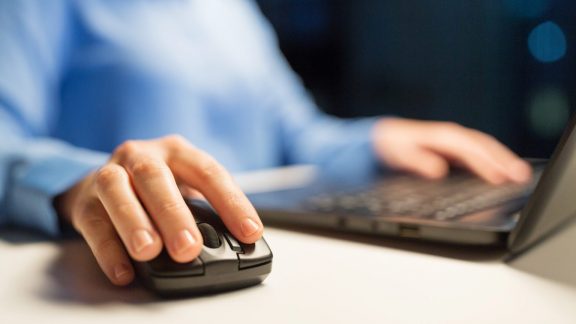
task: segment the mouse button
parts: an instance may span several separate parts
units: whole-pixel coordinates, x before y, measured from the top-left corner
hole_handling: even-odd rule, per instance
[[[228,232],[224,232],[224,236],[229,245],[233,251],[242,253],[242,247],[240,243],[236,240],[232,234]]]
[[[197,258],[190,262],[186,263],[179,263],[171,259],[171,258],[166,252],[162,252],[158,257],[146,263],[151,275],[163,277],[188,276],[204,275],[204,265],[201,259]]]
[[[213,216],[211,211],[206,210],[197,208],[190,208],[190,210],[194,218],[197,223],[205,222],[209,222],[213,220],[212,219],[216,218],[216,216]]]
[[[210,249],[204,248],[201,253],[200,257],[203,261],[205,269],[205,273],[207,276],[223,274],[227,274],[238,271],[238,258],[237,253],[226,247],[226,245],[222,245],[219,249]]]
[[[204,243],[205,246],[211,248],[218,248],[221,246],[221,242],[218,233],[215,228],[211,225],[207,223],[199,223],[197,225],[202,235]]]
[[[238,253],[239,263],[239,268],[244,269],[249,268],[268,263],[272,261],[272,253],[269,247],[263,238],[252,244],[247,244],[243,245],[244,253]]]
[[[185,201],[190,210],[194,217],[197,223],[202,222],[207,222],[215,224],[220,224],[221,222],[218,216],[210,206],[207,202],[201,200],[195,199],[186,199]]]

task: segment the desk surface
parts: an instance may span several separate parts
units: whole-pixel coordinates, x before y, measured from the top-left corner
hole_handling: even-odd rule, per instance
[[[0,235],[0,323],[44,323],[48,318],[50,323],[221,323],[227,320],[236,323],[353,323],[358,321],[399,323],[406,322],[447,323],[574,323],[576,319],[576,250],[572,248],[576,243],[576,226],[572,226],[510,265],[499,260],[498,253],[387,239],[379,239],[337,235],[325,236],[271,228],[267,229],[266,236],[275,254],[273,271],[263,285],[230,293],[198,298],[164,301],[156,299],[137,285],[127,288],[117,288],[110,285],[99,271],[86,246],[80,241],[55,242],[22,240],[22,234],[3,231]]]

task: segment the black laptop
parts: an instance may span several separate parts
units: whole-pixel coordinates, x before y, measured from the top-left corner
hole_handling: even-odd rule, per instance
[[[382,170],[356,170],[352,167],[346,170],[325,170],[316,172],[299,186],[253,193],[248,195],[266,224],[309,226],[334,230],[346,231],[472,245],[507,245],[514,254],[521,252],[564,225],[576,215],[576,143],[575,118],[567,128],[550,160],[530,160],[534,170],[532,182],[525,184],[490,185],[462,170],[453,170],[448,178],[432,181],[419,178],[415,176]],[[284,181],[291,182],[299,175],[291,174]],[[307,176],[311,175],[310,170],[306,169]]]

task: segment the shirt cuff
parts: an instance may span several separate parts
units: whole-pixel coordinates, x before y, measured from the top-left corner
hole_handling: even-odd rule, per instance
[[[53,204],[53,199],[58,195],[68,189],[94,169],[100,166],[105,161],[105,157],[88,159],[77,157],[57,157],[53,156],[30,163],[15,163],[12,168],[12,185],[9,193],[8,218],[9,223],[40,231],[52,236],[59,236],[60,228],[56,211]]]
[[[373,135],[375,123],[379,121],[383,117],[373,117],[371,118],[362,118],[351,121],[349,121],[344,130],[345,134],[343,135],[347,144],[342,146],[342,149],[324,166],[330,169],[326,171],[350,170],[363,171],[371,173],[379,169],[381,165],[374,148],[374,137]]]

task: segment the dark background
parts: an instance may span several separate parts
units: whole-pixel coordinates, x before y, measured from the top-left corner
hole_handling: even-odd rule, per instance
[[[299,73],[321,108],[329,113],[343,117],[385,115],[394,115],[413,118],[454,121],[492,134],[524,156],[549,157],[576,102],[576,61],[574,53],[576,42],[576,1],[570,0],[282,0],[259,0],[260,7],[278,33],[281,48],[294,69]],[[538,25],[551,21],[562,29],[565,39],[565,55],[554,62],[541,62],[530,51],[528,37]],[[555,46],[547,33],[536,43],[545,50]]]

